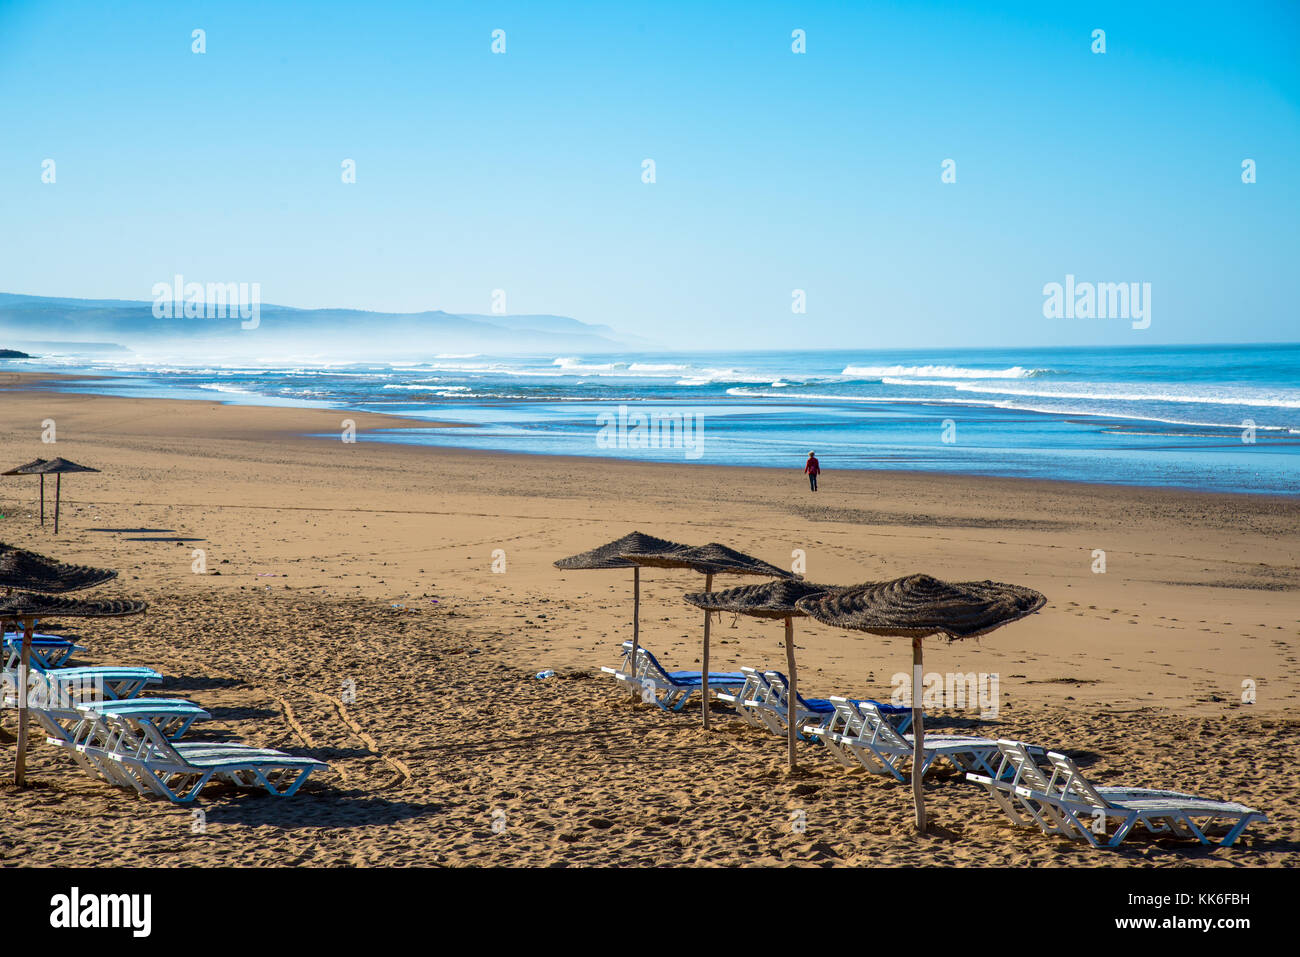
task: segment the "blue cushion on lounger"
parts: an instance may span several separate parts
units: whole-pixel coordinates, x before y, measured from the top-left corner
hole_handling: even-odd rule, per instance
[[[698,671],[669,672],[669,677],[675,682],[681,684],[702,684],[702,672]],[[728,683],[743,684],[746,676],[737,672],[732,673],[710,673],[710,684],[724,684]]]
[[[804,699],[800,696],[804,706],[810,711],[816,713],[830,713],[835,710],[834,705],[829,700],[821,699]],[[885,704],[868,699],[867,703],[873,704],[884,714],[895,714],[910,713],[911,708],[890,704]],[[861,700],[854,699],[853,704],[862,704]]]

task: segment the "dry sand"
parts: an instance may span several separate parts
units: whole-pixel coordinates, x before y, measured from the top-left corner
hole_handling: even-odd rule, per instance
[[[104,470],[66,479],[61,535],[35,524],[36,479],[0,483],[0,540],[123,573],[104,593],[137,596],[152,603],[144,618],[77,624],[86,663],[147,664],[170,676],[161,691],[195,698],[215,715],[196,732],[307,752],[330,762],[295,798],[281,801],[212,785],[199,799],[207,831],[193,834],[193,811],[94,783],[43,740],[30,754],[32,788],[0,785],[0,860],[8,864],[969,864],[1290,866],[1300,862],[1295,760],[1299,743],[1300,501],[1013,480],[827,470],[817,496],[808,493],[797,455],[787,471],[513,456],[366,442],[367,431],[413,423],[362,414],[57,394],[16,376],[0,386],[0,465],[58,454]],[[693,543],[719,540],[784,566],[803,548],[810,580],[847,584],[921,571],[952,579],[997,579],[1031,585],[1050,598],[1042,613],[972,643],[927,642],[927,671],[999,673],[1002,699],[998,720],[978,722],[976,711],[936,713],[937,722],[1072,750],[1097,781],[1172,788],[1243,801],[1270,814],[1232,849],[1216,851],[1139,839],[1109,854],[1011,826],[981,791],[948,774],[927,781],[933,834],[913,833],[908,787],[839,767],[813,743],[801,747],[802,775],[784,773],[784,744],[718,709],[714,733],[701,732],[698,707],[676,715],[627,701],[598,672],[630,634],[630,572],[557,572],[552,561],[635,530]],[[797,628],[801,683],[810,693],[889,696],[891,677],[909,666],[907,641],[848,634],[806,621]],[[643,641],[672,667],[698,667],[700,614],[679,600],[701,577],[655,571],[643,575]],[[714,668],[783,665],[780,624],[727,618],[715,627]],[[305,436],[339,431],[342,417],[357,421],[359,443]],[[13,715],[5,716],[0,755],[12,761]],[[40,444],[41,420],[56,420],[58,444]],[[193,549],[203,549],[208,575],[192,573]],[[1106,550],[1106,573],[1093,573],[1093,549]],[[1241,703],[1246,679],[1257,683],[1257,703]],[[805,811],[806,833],[791,830],[793,810]],[[494,550],[505,550],[506,572],[493,573]]]

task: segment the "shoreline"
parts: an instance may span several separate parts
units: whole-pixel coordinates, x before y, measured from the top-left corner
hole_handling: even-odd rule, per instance
[[[0,396],[9,390],[33,397],[44,395],[51,397],[81,395],[109,400],[143,401],[224,408],[294,411],[331,414],[341,412],[365,418],[369,429],[398,432],[408,429],[446,429],[473,428],[471,424],[420,419],[394,414],[369,412],[341,406],[287,406],[215,399],[157,398],[138,400],[108,393],[70,393],[39,387],[42,382],[56,381],[115,380],[115,376],[33,372],[0,373]],[[892,483],[914,477],[937,481],[950,479],[957,483],[968,481],[1056,486],[1097,493],[1111,489],[1176,495],[1239,498],[1294,506],[1300,504],[1300,491],[1293,496],[1262,492],[1203,490],[1177,486],[1094,482],[1071,479],[985,475],[977,473],[932,471],[919,469],[877,469],[846,468],[833,470],[833,474],[878,478]],[[688,460],[665,462],[618,456],[579,456],[505,449],[476,449],[433,443],[393,442],[381,441],[364,443],[367,447],[420,448],[467,455],[516,456],[561,462],[571,466],[599,462],[614,462],[656,468],[724,469],[729,471],[780,474],[799,473],[799,467],[788,467],[701,463]],[[281,433],[280,438],[292,437],[308,441],[332,441],[322,428],[314,432],[307,430]]]

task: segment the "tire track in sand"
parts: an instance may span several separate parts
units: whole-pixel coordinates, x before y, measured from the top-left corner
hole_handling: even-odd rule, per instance
[[[397,773],[396,778],[384,787],[392,787],[407,783],[412,779],[413,774],[408,766],[399,759],[389,757],[379,746],[378,742],[358,723],[352,718],[343,703],[331,695],[304,687],[304,692],[327,702],[334,707],[343,723],[364,743],[366,747]]]
[[[279,704],[284,714],[286,721],[295,734],[301,739],[307,748],[315,750],[319,747],[314,740],[296,718],[292,708],[287,700],[275,694],[267,692]],[[330,768],[338,773],[345,784],[350,781],[350,776],[341,764],[331,763]]]

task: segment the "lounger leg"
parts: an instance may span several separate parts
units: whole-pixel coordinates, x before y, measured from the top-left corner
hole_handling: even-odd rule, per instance
[[[685,691],[675,691],[670,694],[666,694],[661,701],[661,706],[667,710],[680,711],[692,696],[693,692],[689,690]],[[669,702],[667,704],[663,703],[665,701]]]
[[[882,752],[874,747],[871,747],[871,753],[880,763],[885,771],[893,776],[898,782],[905,782],[905,777],[897,765],[905,760],[886,752]]]
[[[758,715],[766,729],[777,736],[785,736],[785,725],[781,717],[773,707],[765,706],[758,711]]]
[[[963,771],[973,769],[977,773],[984,774],[994,779],[998,777],[997,767],[993,762],[999,753],[995,748],[984,750],[978,750],[970,752],[965,761],[955,761],[959,770]],[[973,766],[970,769],[963,767],[963,763]]]
[[[838,737],[837,733],[828,730],[819,736],[822,742],[834,759],[840,763],[849,767],[853,766],[852,760],[846,755],[844,747],[836,738]]]
[[[910,761],[904,756],[895,755],[876,751],[875,754],[881,758],[882,762],[899,782],[905,782],[907,777],[899,766],[907,767],[910,771]]]
[[[1220,847],[1229,847],[1233,845],[1250,822],[1256,819],[1257,815],[1252,815],[1248,814],[1242,816],[1219,843]]]
[[[174,792],[168,784],[163,784],[164,789],[172,801],[176,803],[187,803],[193,801],[201,790],[211,779],[214,773],[211,769],[196,778],[198,779],[184,796],[180,796],[178,790]]]
[[[924,752],[921,768],[921,777],[924,778],[930,768],[933,766],[939,755],[935,752]]]
[[[1120,824],[1107,846],[1113,848],[1118,846],[1134,825],[1138,818],[1138,812],[1130,812]]]
[[[301,770],[287,788],[277,789],[276,785],[260,770],[254,770],[255,775],[261,785],[265,787],[268,792],[278,797],[292,797],[309,776],[312,768],[308,767]],[[289,769],[283,769],[286,773]]]
[[[171,798],[170,792],[161,787],[153,775],[147,771],[138,770],[121,762],[113,761],[112,766],[119,785],[129,787],[142,795],[148,795],[161,796]]]
[[[852,755],[861,767],[870,773],[883,776],[889,776],[892,772],[886,763],[879,760],[879,756],[869,748],[859,744],[849,744],[848,747]]]
[[[985,789],[1011,821],[1017,826],[1032,827],[1033,825],[1030,821],[1026,821],[1016,809],[1015,805],[1002,789],[993,784],[985,784]]]
[[[1036,802],[1031,799],[1019,797],[1022,806],[1031,816],[1043,833],[1048,835],[1055,834],[1070,838],[1076,837],[1075,832],[1080,826],[1076,818],[1068,817],[1050,804]]]
[[[805,733],[808,723],[806,719],[800,721],[797,727],[796,732],[799,738],[804,741],[810,741],[818,736]],[[821,724],[815,725],[818,727],[824,727],[824,718]]]
[[[1195,823],[1190,814],[1179,814],[1177,820],[1170,820],[1169,827],[1181,836],[1194,836],[1203,846],[1212,843]],[[1210,818],[1205,825],[1207,830],[1212,828],[1215,818]],[[1178,825],[1182,825],[1180,834]]]
[[[1143,819],[1141,823],[1145,826],[1147,830],[1156,835],[1169,834],[1182,838],[1201,838],[1195,827],[1189,827],[1191,821],[1181,816],[1152,819]]]
[[[92,760],[82,751],[75,746],[70,749],[74,760],[88,776],[100,780],[107,780],[112,784],[112,779],[107,776],[104,770],[100,767],[98,763]]]
[[[1101,846],[1098,841],[1090,826],[1081,822],[1073,810],[1067,807],[1058,807],[1054,806],[1053,811],[1058,814],[1071,836],[1080,836],[1094,848],[1098,848]]]

